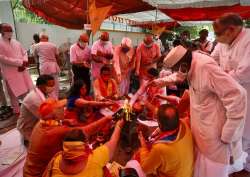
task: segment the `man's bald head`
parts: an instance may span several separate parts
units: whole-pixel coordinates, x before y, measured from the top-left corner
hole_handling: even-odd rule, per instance
[[[42,34],[41,32],[39,36],[40,40],[41,41],[48,41],[49,39],[48,35],[47,34],[42,32]]]
[[[168,104],[164,104],[160,106],[158,112],[158,121],[160,129],[164,132],[165,131],[171,131],[177,129],[179,126],[179,118],[178,111],[175,106]]]
[[[226,13],[214,21],[213,26],[217,41],[223,43],[227,44],[231,44],[241,31],[243,27],[243,21],[241,17],[237,14],[233,13]]]

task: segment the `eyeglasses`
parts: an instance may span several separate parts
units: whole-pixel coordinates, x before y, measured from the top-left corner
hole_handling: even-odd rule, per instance
[[[215,35],[218,37],[224,34],[228,28],[226,28],[222,29],[222,30],[218,32],[214,31]]]

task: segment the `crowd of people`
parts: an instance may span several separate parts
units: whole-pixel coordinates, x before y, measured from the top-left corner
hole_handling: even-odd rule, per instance
[[[19,42],[12,38],[13,29],[8,23],[2,23],[0,27],[0,64],[1,72],[15,114],[18,118],[17,127],[23,137],[24,144],[27,148],[27,156],[23,171],[23,177],[66,177],[70,176],[97,177],[144,177],[148,176],[167,177],[238,177],[250,177],[250,107],[248,101],[250,89],[250,47],[250,31],[244,27],[242,18],[237,14],[228,13],[213,21],[213,27],[217,42],[208,41],[208,30],[204,29],[199,32],[199,38],[190,42],[190,35],[188,31],[182,32],[179,38],[173,40],[173,48],[169,51],[164,51],[152,34],[146,34],[142,42],[136,48],[129,37],[123,37],[121,44],[114,46],[110,41],[108,32],[102,32],[99,38],[93,45],[89,47],[89,36],[85,33],[81,34],[77,42],[71,45],[69,53],[72,75],[72,82],[66,98],[59,98],[59,76],[61,63],[58,50],[55,44],[49,41],[49,36],[44,33],[34,36],[35,43],[31,47],[30,54],[36,58],[39,75],[34,86],[27,68],[29,64],[27,54]],[[131,153],[129,160],[124,163],[116,161],[118,149]],[[136,120],[157,122],[157,126],[153,129],[141,125]],[[126,112],[117,116],[121,108]],[[133,120],[128,119],[130,114],[137,119]],[[125,146],[120,146],[121,141],[127,142]],[[104,114],[108,109],[112,114]],[[21,98],[23,103],[18,104]]]

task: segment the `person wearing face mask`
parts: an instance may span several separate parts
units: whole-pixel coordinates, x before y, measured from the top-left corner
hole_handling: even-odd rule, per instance
[[[28,59],[27,54],[19,42],[14,39],[12,39],[13,31],[12,27],[8,24],[5,23],[1,24],[1,29],[0,34],[1,32],[0,43],[0,66],[3,79],[5,81],[7,89],[8,94],[10,98],[11,104],[16,115],[19,115],[20,111],[19,103],[18,98],[22,97],[27,93],[34,87],[30,76],[27,69],[28,65]]]
[[[214,31],[216,36],[216,40],[218,43],[215,48],[211,56],[217,61],[221,68],[236,80],[240,84],[246,89],[247,93],[247,98],[249,102],[250,98],[250,64],[249,60],[250,56],[250,30],[245,28],[243,25],[243,21],[241,17],[237,14],[229,13],[230,14],[225,14],[221,17],[216,20],[213,24]],[[244,165],[244,170],[238,173],[243,176],[246,175],[250,176],[250,128],[249,130],[250,122],[250,105],[248,102],[246,120],[243,137],[243,149],[249,154]]]
[[[17,128],[23,136],[24,141],[25,145],[29,143],[31,133],[36,123],[39,121],[40,117],[38,110],[42,102],[45,101],[46,97],[48,97],[48,94],[52,92],[55,84],[54,79],[52,76],[48,75],[40,75],[37,79],[36,83],[36,87],[32,91],[27,94],[22,102],[19,119],[17,121]]]
[[[104,65],[101,69],[100,77],[94,81],[93,87],[94,89],[94,95],[96,100],[113,99],[114,99],[118,98],[119,94],[119,92],[118,87],[116,81],[110,76],[112,76],[112,72],[111,67],[110,65]]]
[[[40,36],[40,42],[34,46],[34,55],[39,61],[40,70],[40,74],[44,74],[51,75],[54,77],[55,82],[55,86],[53,90],[54,91],[49,94],[51,94],[50,96],[56,99],[58,99],[59,93],[59,76],[60,70],[59,66],[60,62],[58,49],[57,49],[56,45],[48,41],[49,39],[48,35],[44,33],[41,33]]]
[[[93,109],[93,108],[110,106],[114,103],[108,101],[104,102],[94,101],[92,97],[88,94],[87,86],[82,80],[79,80],[75,81],[71,88],[70,88],[67,100],[67,107],[65,111],[65,119],[69,119],[74,120],[78,123],[82,125],[86,125],[98,119],[98,112],[97,110],[94,114]]]
[[[75,128],[80,129],[88,137],[98,132],[101,128],[107,124],[112,120],[111,116],[102,118],[86,126],[69,126],[67,121],[63,118],[64,112],[64,107],[66,104],[66,99],[60,101],[50,98],[42,103],[39,108],[40,119],[34,128],[31,135],[30,140],[30,144],[28,148],[27,155],[23,171],[23,177],[42,177],[44,171],[49,162],[53,157],[56,153],[62,150],[62,146],[61,145],[65,134]]]
[[[112,44],[109,40],[109,33],[107,32],[102,32],[102,33],[98,41],[94,42],[94,43],[91,49],[92,58],[91,67],[91,72],[93,80],[94,80],[100,76],[100,70],[103,65],[108,64],[112,64],[113,54],[113,48]]]
[[[87,90],[90,90],[91,83],[90,78],[90,72],[91,54],[91,49],[88,47],[89,37],[87,34],[84,33],[80,35],[80,36],[77,43],[73,44],[70,49],[70,61],[72,65],[72,70],[74,75],[73,79],[74,81],[78,80],[82,80],[86,83],[87,87]]]
[[[184,82],[186,78],[189,84],[191,123],[191,128],[194,139],[196,143],[196,149],[197,155],[194,168],[194,177],[228,177],[228,168],[230,163],[230,159],[234,158],[236,154],[233,154],[233,150],[241,145],[241,140],[245,119],[247,104],[247,97],[246,90],[240,85],[230,76],[221,69],[214,60],[214,59],[209,56],[197,51],[192,52],[179,45],[170,51],[164,60],[164,63],[167,68],[172,68],[173,71],[178,71],[164,78],[155,80],[151,84],[164,86],[175,83]]]
[[[135,54],[134,48],[133,48],[131,39],[127,37],[124,37],[121,42],[121,45],[115,47],[114,56],[114,66],[117,77],[118,82],[119,84],[120,94],[121,96],[126,95],[127,95],[129,91],[130,81],[130,75],[135,66],[134,54]]]
[[[159,60],[161,56],[161,53],[160,48],[153,40],[153,38],[151,34],[149,34],[145,36],[144,40],[138,47],[136,51],[136,67],[135,74],[139,76],[141,84],[142,84],[142,82],[147,75],[147,70],[152,67],[155,68],[157,67],[157,63]]]

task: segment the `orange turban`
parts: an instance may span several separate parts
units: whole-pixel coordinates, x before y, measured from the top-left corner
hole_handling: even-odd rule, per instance
[[[101,36],[100,37],[101,40],[104,41],[109,41],[109,33],[107,32],[102,32]]]
[[[39,112],[41,116],[41,119],[48,119],[52,117],[52,115],[50,114],[52,114],[54,109],[59,108],[65,106],[66,102],[66,99],[62,100],[58,101],[60,100],[56,100],[54,99],[50,98],[48,99],[40,105]]]
[[[89,42],[89,37],[86,33],[82,33],[79,38],[79,40],[83,41],[81,42],[87,42],[85,43]]]

